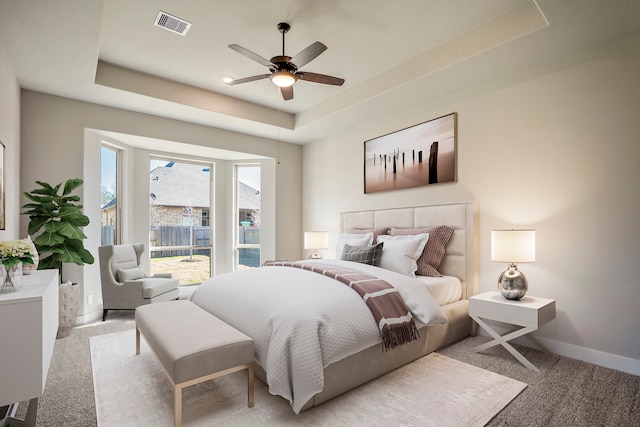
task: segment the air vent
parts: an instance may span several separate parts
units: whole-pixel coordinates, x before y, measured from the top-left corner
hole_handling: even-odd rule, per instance
[[[166,13],[167,12],[159,11],[159,12],[154,23],[154,25],[168,30],[175,33],[185,36],[191,26],[191,23]]]

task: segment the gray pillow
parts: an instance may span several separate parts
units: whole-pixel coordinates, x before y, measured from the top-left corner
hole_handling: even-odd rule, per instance
[[[343,260],[357,262],[375,266],[379,266],[383,250],[383,244],[382,242],[372,246],[352,246],[346,243],[344,246],[341,259]]]
[[[117,276],[119,282],[124,282],[130,280],[135,280],[146,277],[144,271],[139,267],[135,267],[127,269],[118,269]]]

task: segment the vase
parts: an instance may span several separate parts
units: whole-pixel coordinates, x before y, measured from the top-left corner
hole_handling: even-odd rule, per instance
[[[15,291],[22,287],[22,263],[17,263],[11,267],[2,264],[2,268],[0,269],[0,273],[2,276],[2,284],[0,288],[0,293],[6,293]]]
[[[29,275],[33,273],[37,270],[39,262],[39,255],[35,246],[30,237],[31,236],[27,236],[26,241],[32,246],[32,250],[34,254],[32,258],[34,264],[23,264],[22,269],[22,275]]]

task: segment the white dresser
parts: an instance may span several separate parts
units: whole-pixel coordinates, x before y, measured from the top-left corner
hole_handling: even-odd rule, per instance
[[[59,301],[58,286],[58,270],[41,270],[22,277],[23,287],[14,292],[0,295],[0,406],[37,398],[42,395],[53,351],[58,325],[58,305]]]

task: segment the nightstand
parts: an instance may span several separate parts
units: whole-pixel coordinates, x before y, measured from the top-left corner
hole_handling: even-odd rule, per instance
[[[521,300],[507,300],[500,293],[496,292],[487,292],[469,297],[469,314],[494,340],[474,348],[474,352],[479,352],[500,344],[506,349],[524,365],[530,369],[537,371],[539,370],[511,345],[507,342],[537,330],[541,326],[555,318],[555,300],[525,295]],[[501,322],[521,327],[521,328],[502,336],[492,329],[483,319]],[[539,342],[529,335],[527,338],[544,351],[548,352]]]

